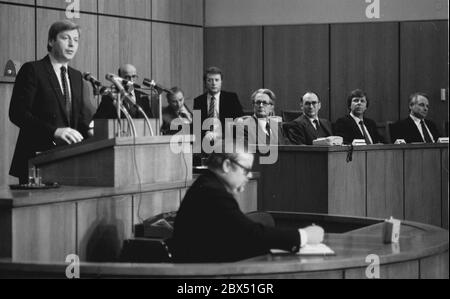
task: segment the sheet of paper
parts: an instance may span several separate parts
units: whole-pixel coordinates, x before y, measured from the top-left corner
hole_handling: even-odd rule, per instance
[[[316,245],[312,245],[308,244],[301,248],[299,252],[297,252],[297,255],[335,255],[335,253],[331,248],[326,245],[322,243]],[[271,253],[273,254],[288,253],[287,251],[276,249],[271,249]]]

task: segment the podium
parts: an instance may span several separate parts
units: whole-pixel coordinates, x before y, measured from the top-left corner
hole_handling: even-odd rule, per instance
[[[94,186],[115,187],[192,180],[192,136],[184,136],[177,142],[171,143],[173,136],[154,136],[152,137],[124,137],[101,140],[95,138],[78,144],[60,147],[41,154],[30,160],[30,164],[40,169],[43,183],[56,182],[61,185],[76,186]],[[172,149],[183,149],[182,153],[178,153]]]

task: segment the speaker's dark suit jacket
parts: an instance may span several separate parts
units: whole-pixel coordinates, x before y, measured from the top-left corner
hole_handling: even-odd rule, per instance
[[[273,227],[267,227],[252,221],[242,213],[234,197],[225,188],[223,184],[213,172],[209,171],[197,179],[186,194],[177,213],[174,225],[174,231],[171,246],[173,257],[176,262],[230,262],[268,253],[270,249],[275,248],[294,252],[299,250],[300,237],[297,229],[284,229]]]
[[[11,121],[20,128],[19,135],[10,170],[11,175],[24,179],[28,177],[28,160],[34,157],[36,152],[42,152],[51,149],[61,141],[54,140],[54,134],[57,128],[70,127],[79,131],[84,137],[88,137],[89,124],[94,110],[89,98],[89,91],[82,79],[82,75],[79,71],[72,68],[68,68],[72,98],[72,115],[68,116],[65,110],[65,100],[57,77],[48,56],[39,61],[24,63],[17,76],[12,95],[9,113]]]
[[[222,126],[223,131],[224,129],[225,119],[228,118],[236,119],[237,118],[243,116],[243,110],[236,93],[221,91],[219,111],[220,115],[219,119],[220,119]],[[206,93],[194,99],[194,110],[201,110],[201,119],[202,125],[204,120],[208,118],[208,112],[207,93]]]
[[[355,121],[350,115],[347,115],[337,120],[334,126],[333,131],[336,136],[342,136],[345,144],[351,144],[354,139],[365,139],[358,125]],[[382,137],[378,133],[375,121],[368,118],[364,118],[364,124],[366,127],[374,144],[379,143],[383,143],[384,141]]]
[[[303,114],[299,117],[293,121],[285,124],[284,129],[286,136],[292,144],[299,145],[312,145],[315,139],[320,138],[317,131],[310,121],[307,116]],[[320,137],[327,137],[333,135],[332,129],[331,125],[329,121],[325,119],[319,118],[319,122],[324,132],[325,136]]]
[[[94,119],[117,119],[117,113],[116,108],[113,103],[113,98],[109,95],[102,96],[102,100],[94,115]],[[137,90],[135,90],[136,103],[141,107],[149,118],[153,117],[153,114],[151,110],[150,103],[150,97],[147,95]],[[135,106],[125,103],[127,109],[129,113],[132,118],[145,118],[138,110]],[[125,117],[121,112],[121,118]]]
[[[423,138],[414,122],[410,116],[407,119],[401,120],[394,124],[391,128],[391,133],[393,141],[397,139],[404,139],[408,143],[420,142],[424,142]],[[440,136],[439,130],[435,124],[430,120],[425,120],[425,122],[430,131],[433,136],[435,143]]]

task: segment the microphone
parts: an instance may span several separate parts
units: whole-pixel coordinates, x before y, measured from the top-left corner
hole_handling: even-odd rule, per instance
[[[122,81],[123,79],[113,74],[109,73],[105,75],[105,79],[109,81],[115,85],[118,90],[121,94],[126,94],[126,92],[122,83]]]
[[[128,87],[132,86],[139,89],[141,88],[141,85],[138,84],[128,80],[122,78],[113,74],[110,73],[106,75],[112,77],[123,85]],[[107,80],[111,81],[108,79],[107,79]]]
[[[154,80],[149,80],[151,79],[144,78],[143,83],[143,85],[148,86],[146,87],[154,88],[160,91],[163,91],[167,93],[172,93],[169,89],[161,85],[156,83]]]
[[[83,76],[83,79],[90,82],[94,88],[97,87],[101,87],[102,85],[103,84],[99,81],[88,72],[84,72],[82,76]]]

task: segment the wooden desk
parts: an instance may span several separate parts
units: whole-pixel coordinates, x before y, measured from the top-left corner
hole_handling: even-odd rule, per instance
[[[273,213],[277,226],[290,227],[300,227],[313,221],[324,227],[327,232],[324,242],[336,251],[336,256],[319,257],[303,257],[295,255],[266,255],[235,263],[205,264],[174,264],[170,263],[138,264],[104,263],[82,263],[80,268],[81,278],[111,278],[115,277],[154,278],[195,278],[199,279],[218,278],[252,278],[261,279],[284,278],[366,278],[366,270],[370,263],[365,260],[370,255],[376,255],[380,262],[380,278],[448,278],[448,231],[434,226],[411,222],[402,222],[402,232],[399,244],[395,245],[382,243],[382,220],[376,219],[310,214],[283,213]],[[15,262],[4,258],[0,263],[0,275],[7,277],[52,277],[65,278],[66,263],[58,263]]]
[[[61,188],[48,190],[12,191],[8,189],[0,189],[0,257],[12,257],[15,261],[58,262],[63,262],[68,254],[79,254],[81,261],[98,260],[115,260],[120,251],[123,240],[133,237],[134,225],[150,217],[158,214],[177,210],[187,190],[195,180],[196,175],[193,180],[168,183],[146,184],[141,186],[111,187],[76,187],[62,186]],[[244,193],[237,199],[241,209],[245,212],[256,211],[258,174],[254,173],[254,177],[249,183]]]
[[[279,146],[279,161],[273,165],[260,165],[256,168],[261,174],[258,204],[259,210],[269,210],[334,214],[385,218],[392,216],[399,218],[431,224],[448,228],[448,144],[415,144],[413,145],[377,145],[354,147],[352,154],[352,161],[346,162],[351,146],[326,147],[310,146]]]

